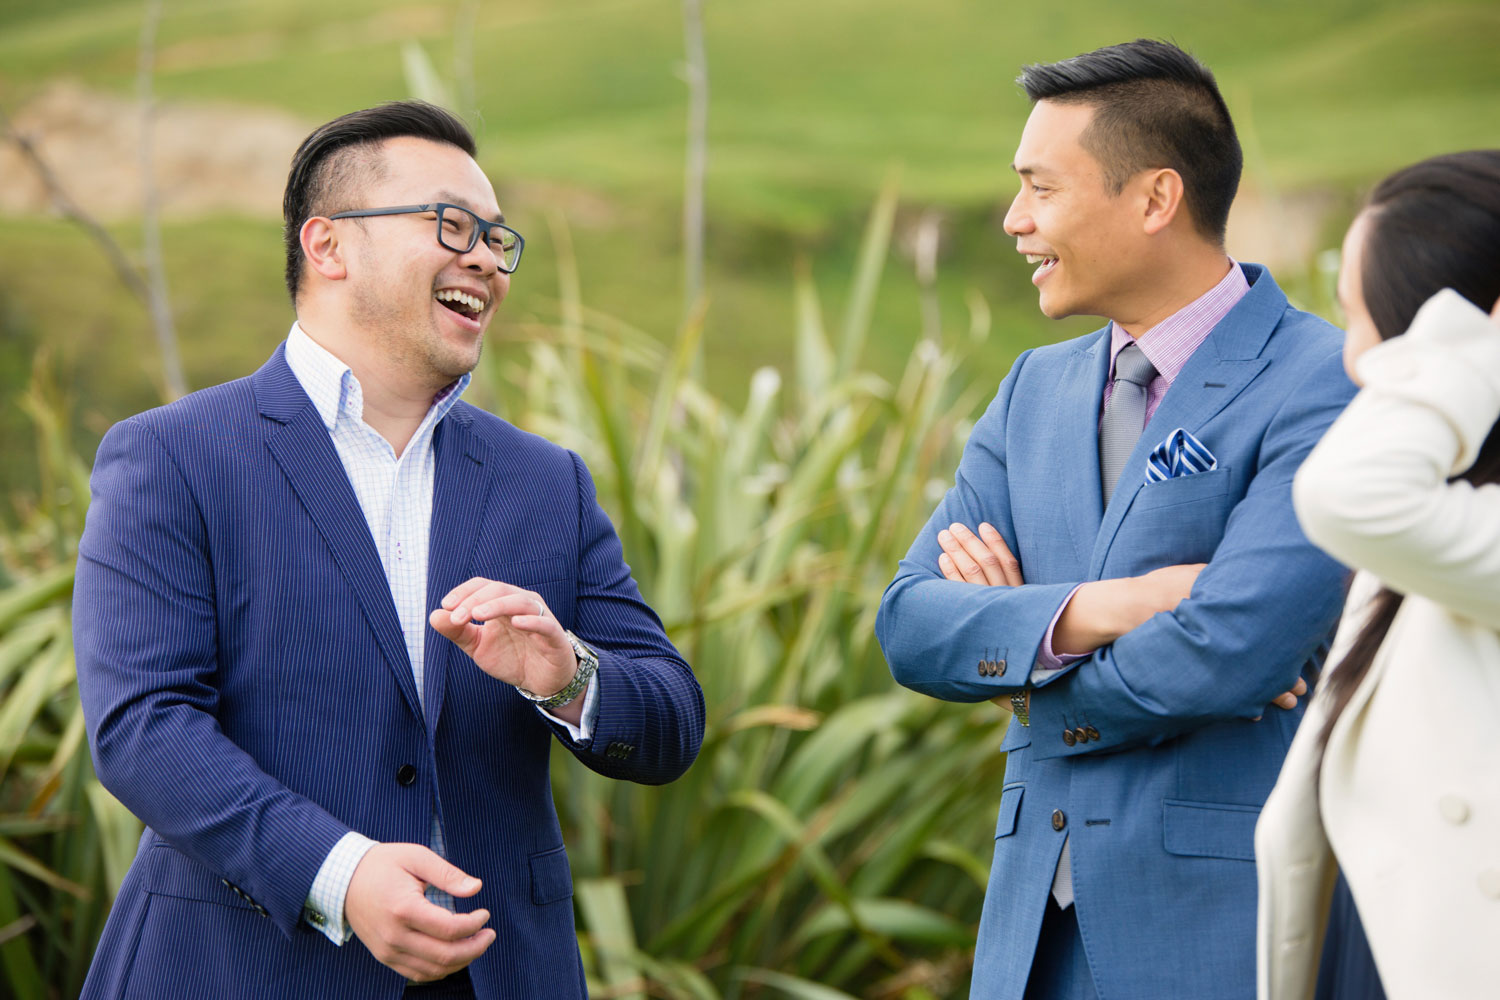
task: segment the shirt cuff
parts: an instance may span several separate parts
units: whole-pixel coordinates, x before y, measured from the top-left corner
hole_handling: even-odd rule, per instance
[[[353,934],[345,919],[344,907],[347,891],[356,867],[365,855],[377,842],[351,830],[341,838],[330,851],[316,875],[304,906],[303,918],[336,945],[344,945]]]
[[[1052,643],[1055,629],[1060,617],[1082,585],[1082,583],[1069,592],[1053,617],[1039,646],[1030,679],[1033,684],[1037,684],[1073,663],[1086,658],[1089,654],[1058,654],[1054,652]]]
[[[590,681],[583,696],[583,706],[580,720],[577,726],[538,706],[538,711],[550,720],[565,727],[571,739],[576,743],[586,742],[591,738],[597,719],[598,709],[597,674]]]

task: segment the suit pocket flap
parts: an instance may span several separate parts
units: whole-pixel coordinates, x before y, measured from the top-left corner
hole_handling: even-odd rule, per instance
[[[512,561],[491,568],[494,578],[518,587],[535,590],[541,585],[555,581],[571,579],[575,571],[573,564],[564,556],[554,556],[520,561]]]
[[[1222,466],[1213,470],[1181,476],[1147,484],[1140,489],[1131,506],[1131,511],[1136,512],[1226,496],[1230,483],[1230,470]]]
[[[1254,861],[1254,831],[1261,809],[1253,806],[1177,800],[1163,800],[1163,825],[1164,847],[1167,852],[1175,855],[1219,858],[1233,860]]]
[[[1015,721],[1013,717],[1007,725],[1000,748],[1000,752],[1009,752],[1030,746],[1032,741],[1030,728]]]
[[[159,895],[208,902],[232,908],[255,909],[254,901],[236,891],[228,882],[165,843],[157,842],[147,851],[141,876],[142,884],[147,891]]]
[[[564,846],[529,857],[532,901],[537,905],[544,905],[569,898],[573,895],[570,869]]]
[[[1024,790],[1024,784],[1016,784],[1002,788],[999,812],[995,835],[996,839],[1012,835],[1015,829],[1020,804]]]

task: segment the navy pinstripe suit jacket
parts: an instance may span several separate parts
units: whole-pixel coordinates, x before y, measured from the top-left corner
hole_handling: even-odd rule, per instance
[[[350,828],[383,842],[427,843],[433,802],[440,811],[451,861],[484,884],[460,909],[488,908],[498,939],[470,968],[478,997],[571,998],[586,995],[573,924],[571,878],[549,786],[550,724],[510,687],[483,674],[456,646],[432,632],[426,644],[424,718],[386,580],[366,522],[327,431],[278,349],[257,373],[121,422],[106,435],[95,462],[92,504],[80,548],[74,609],[79,684],[96,768],[104,784],[148,825],[95,955],[84,997],[398,997],[404,983],[355,940],[339,949],[300,919],[305,896],[328,851]],[[438,427],[428,586],[429,605],[471,575],[499,579],[540,592],[561,623],[599,651],[599,715],[591,742],[569,748],[587,767],[611,777],[658,784],[680,776],[697,754],[705,718],[701,689],[632,581],[616,536],[578,456],[460,402]],[[409,763],[417,778],[403,785],[396,774]]]

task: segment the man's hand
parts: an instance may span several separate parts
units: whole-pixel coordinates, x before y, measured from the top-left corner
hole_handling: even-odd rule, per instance
[[[1206,564],[1181,564],[1159,568],[1141,576],[1097,581],[1082,585],[1062,612],[1053,631],[1052,646],[1055,653],[1066,655],[1086,655],[1140,626],[1160,612],[1171,612],[1191,594],[1192,587]]]
[[[955,523],[938,533],[938,540],[943,551],[939,558],[939,568],[947,579],[986,585],[1021,586],[1024,582],[1019,562],[1009,549],[997,529],[986,522],[979,524],[978,536],[963,524]]]
[[[1059,617],[1052,635],[1052,652],[1063,655],[1086,655],[1112,642],[1162,612],[1170,612],[1191,595],[1193,585],[1206,564],[1168,565],[1140,576],[1088,582],[1079,587]],[[940,547],[939,569],[948,580],[987,585],[1021,586],[1024,582],[1019,562],[992,524],[980,523],[978,535],[956,522],[937,534]],[[1299,677],[1293,689],[1273,699],[1272,704],[1285,709],[1296,708],[1297,698],[1307,692],[1306,682]],[[1008,699],[994,699],[1003,706],[1008,707]]]
[[[495,941],[495,930],[484,927],[491,915],[484,909],[457,915],[425,899],[424,890],[429,884],[458,897],[473,896],[482,884],[422,845],[394,843],[372,846],[356,868],[345,897],[345,917],[350,927],[377,960],[412,981],[437,980],[467,966]]]
[[[442,600],[440,609],[432,611],[429,620],[434,629],[460,647],[482,671],[497,679],[545,697],[566,688],[578,670],[578,660],[560,625],[538,594],[501,582],[475,577],[452,589]],[[581,717],[582,696],[553,713],[566,719],[570,708]]]

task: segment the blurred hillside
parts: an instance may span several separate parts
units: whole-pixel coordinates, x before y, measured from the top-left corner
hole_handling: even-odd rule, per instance
[[[921,329],[921,293],[911,266],[914,225],[930,212],[942,225],[936,294],[946,339],[988,322],[993,330],[973,376],[997,381],[1020,348],[1090,329],[1091,321],[1047,324],[999,222],[1015,186],[1007,165],[1028,106],[1012,82],[1020,66],[1143,35],[1172,38],[1214,67],[1242,132],[1248,167],[1229,247],[1236,256],[1273,263],[1284,287],[1308,306],[1327,309],[1312,263],[1317,249],[1334,245],[1364,186],[1395,167],[1435,152],[1500,143],[1500,7],[1490,1],[1339,0],[1206,4],[1144,0],[1125,5],[1100,0],[1026,7],[973,0],[846,0],[707,3],[705,13],[710,85],[706,340],[709,383],[741,399],[750,369],[786,363],[795,318],[791,276],[805,259],[830,310],[842,305],[865,216],[884,177],[899,169],[902,208],[873,323],[870,363],[880,373],[897,373]],[[667,341],[681,316],[680,215],[686,99],[680,5],[674,0],[433,0],[166,0],[159,32],[154,83],[161,105],[155,139],[170,288],[190,386],[199,387],[250,371],[276,343],[292,318],[280,286],[279,193],[291,148],[312,125],[353,108],[411,94],[407,72],[416,44],[474,127],[508,217],[529,240],[526,260],[495,328],[498,351],[557,316],[559,251],[572,244],[585,304]],[[28,165],[0,150],[0,443],[10,455],[29,433],[12,400],[42,348],[71,398],[85,449],[112,420],[160,400],[160,369],[145,310],[126,294],[94,244],[53,212]],[[73,192],[129,248],[140,246],[135,79],[143,5],[139,0],[0,0],[0,105],[32,137]],[[0,491],[30,484],[30,469],[0,470]]]

